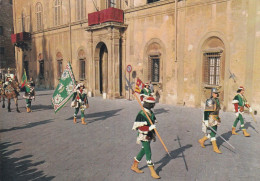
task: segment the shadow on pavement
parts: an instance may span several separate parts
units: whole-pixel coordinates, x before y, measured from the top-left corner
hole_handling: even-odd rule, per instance
[[[53,122],[54,121],[50,121],[54,119],[51,119],[49,120],[45,120],[37,122],[29,123],[23,126],[17,127],[13,127],[9,129],[4,129],[0,130],[0,134],[2,132],[6,132],[10,131],[23,129],[30,128],[41,125]]]
[[[156,168],[156,172],[159,173],[161,170],[162,172],[163,167],[167,165],[171,160],[176,158],[179,157],[183,157],[185,164],[186,165],[185,157],[183,153],[186,149],[191,148],[192,146],[191,144],[187,144],[187,145],[181,147],[177,149],[170,152],[171,158],[168,154],[164,154],[166,155],[159,161],[154,163],[155,164],[159,164],[161,165]],[[147,167],[147,165],[144,166],[139,169],[142,169]],[[181,154],[182,154],[182,156],[177,156]]]
[[[226,142],[221,138],[218,136],[217,137],[217,144],[220,148],[221,145],[230,151],[234,153],[237,153],[235,152],[231,149],[230,150],[231,147],[226,143],[227,146],[225,146],[222,144]],[[230,137],[232,136],[232,132],[230,131],[227,132],[220,135],[225,139],[225,140],[229,142]],[[238,132],[237,130],[236,132]]]
[[[245,128],[248,129],[249,127],[253,129],[255,132],[259,134],[258,130],[255,130],[257,129],[253,126],[252,126],[251,122],[246,122],[245,124]]]
[[[170,111],[163,108],[159,108],[161,109],[156,109],[154,110],[154,114],[157,115],[163,113],[168,113]]]
[[[102,120],[109,119],[107,118],[113,117],[118,115],[120,114],[115,114],[122,110],[123,109],[115,109],[117,110],[112,110],[108,111],[100,112],[88,114],[85,114],[85,118],[87,123],[91,123]],[[65,120],[73,120],[73,116],[67,119]],[[76,118],[80,117],[80,112],[79,110],[78,117]],[[94,119],[88,120],[91,118],[96,118]]]
[[[40,180],[49,181],[56,177],[52,176],[49,176],[45,175],[43,171],[41,171],[36,168],[35,167],[44,163],[45,163],[45,161],[41,161],[33,163],[33,160],[28,160],[34,156],[30,155],[26,155],[21,157],[12,157],[12,153],[13,154],[21,149],[16,149],[12,150],[8,149],[10,147],[14,145],[21,144],[21,142],[12,143],[8,142],[3,142],[5,143],[0,143],[0,151],[1,155],[0,162],[0,180],[7,181],[21,181],[36,180]]]
[[[52,105],[43,105],[41,104],[35,105],[34,106],[32,101],[32,108],[31,108],[33,112],[35,112],[45,110],[54,109]]]
[[[164,154],[166,155],[159,161],[154,164],[158,164],[161,163],[161,165],[160,166],[156,168],[156,170],[158,173],[163,170],[161,169],[168,164],[171,160],[176,158],[179,157],[183,157],[185,163],[185,167],[186,165],[185,157],[183,153],[186,149],[193,147],[192,146],[191,144],[187,144],[187,145],[181,147],[177,149],[170,152],[171,157],[170,158],[168,154]],[[182,154],[182,156],[177,156],[181,154]]]

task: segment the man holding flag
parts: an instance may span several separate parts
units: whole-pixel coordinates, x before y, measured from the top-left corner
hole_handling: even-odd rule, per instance
[[[85,121],[84,110],[89,107],[88,102],[87,95],[87,91],[83,83],[79,83],[76,88],[76,92],[75,90],[73,96],[71,106],[75,108],[74,117],[74,123],[77,123],[76,118],[80,108],[81,112],[81,120],[83,125],[84,125],[88,124]]]
[[[24,88],[25,90],[25,95],[23,95],[23,98],[27,99],[26,100],[26,105],[27,113],[30,113],[31,111],[31,103],[32,99],[35,99],[35,93],[34,88],[35,84],[33,82],[32,78],[30,78],[30,81],[27,81],[27,77],[25,69],[24,68],[24,72],[22,78],[21,88]]]
[[[144,101],[143,107],[144,107],[144,111],[141,110],[138,114],[135,121],[132,129],[138,131],[137,144],[141,144],[142,146],[141,150],[139,152],[135,158],[134,156],[134,161],[132,167],[131,165],[131,170],[132,170],[137,173],[143,173],[143,171],[138,168],[138,165],[145,154],[146,156],[146,161],[151,173],[151,176],[156,179],[157,179],[161,178],[157,174],[154,169],[154,165],[151,159],[151,154],[152,156],[150,144],[151,140],[155,141],[155,133],[154,129],[157,127],[154,125],[156,118],[154,114],[151,109],[155,106],[155,99],[152,97],[147,97]],[[153,124],[151,124],[143,111],[147,113]]]
[[[72,70],[70,62],[69,61],[63,73],[62,74],[60,81],[55,90],[52,99],[52,104],[54,108],[55,113],[57,113],[70,99],[73,95],[76,86],[76,82]]]

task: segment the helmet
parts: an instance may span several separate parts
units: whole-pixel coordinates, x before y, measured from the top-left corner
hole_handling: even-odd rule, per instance
[[[211,91],[213,93],[218,93],[220,92],[216,89],[218,88],[212,88]]]

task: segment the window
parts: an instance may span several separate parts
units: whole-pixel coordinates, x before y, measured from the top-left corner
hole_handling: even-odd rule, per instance
[[[160,80],[160,59],[159,55],[150,55],[150,67],[149,65],[151,73],[150,76],[151,74],[151,81],[154,82],[159,82]]]
[[[37,24],[36,22],[37,28],[37,30],[41,30],[42,28],[42,7],[41,3],[37,3],[36,6],[36,16]]]
[[[108,9],[110,7],[116,7],[115,4],[116,6],[115,1],[116,0],[109,0],[107,1],[107,5]]]
[[[0,26],[0,35],[3,35],[3,26]]]
[[[54,11],[54,25],[60,25],[61,23],[61,0],[55,0]]]
[[[150,3],[151,3],[159,1],[160,0],[147,0],[148,5]]]
[[[4,47],[0,47],[0,54],[4,55],[3,54],[5,53],[5,48]]]
[[[80,20],[85,19],[85,0],[76,0],[76,16],[77,20]]]
[[[57,69],[58,67],[58,76],[57,74],[58,78],[59,79],[60,79],[62,75],[63,69],[62,64],[62,60],[58,60],[57,63],[58,61]]]
[[[39,77],[40,79],[44,79],[44,60],[40,60],[39,63],[40,72],[39,73]]]
[[[204,57],[205,62],[204,71],[204,83],[208,85],[216,85],[216,86],[220,85],[220,67],[221,61],[220,63],[221,58],[220,53],[204,53],[205,59]]]
[[[80,78],[81,80],[85,80],[85,61],[86,60],[82,59],[80,61]]]

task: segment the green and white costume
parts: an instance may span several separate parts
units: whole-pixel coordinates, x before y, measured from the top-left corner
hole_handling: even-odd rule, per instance
[[[216,137],[216,133],[215,133],[208,128],[206,127],[205,123],[207,124],[213,129],[217,132],[217,128],[221,121],[219,117],[219,112],[221,108],[220,105],[219,99],[217,98],[209,98],[211,99],[207,99],[204,112],[204,119],[202,125],[202,130],[205,134],[206,137],[211,139],[211,141],[215,141],[216,140],[215,135]]]
[[[143,88],[140,93],[140,96],[148,97],[151,96],[151,90],[148,88]]]
[[[136,157],[135,158],[136,161],[140,162],[144,155],[144,154],[146,155],[146,159],[148,166],[153,166],[153,164],[151,160],[151,151],[150,144],[151,140],[154,140],[155,142],[155,134],[154,130],[150,131],[149,132],[149,128],[151,125],[148,119],[143,111],[140,111],[137,116],[132,129],[134,130],[138,130],[137,143],[138,144],[142,143],[142,147],[140,151]],[[146,112],[149,116],[153,124],[155,123],[156,118],[153,112],[145,108],[144,108]]]
[[[244,126],[244,120],[242,114],[243,116],[244,111],[244,107],[250,108],[250,107],[246,100],[242,94],[238,93],[234,98],[232,102],[234,104],[234,108],[236,115],[236,120],[234,122],[233,127],[236,127],[238,122],[239,121],[240,121],[241,127],[241,129],[245,129]]]
[[[72,102],[73,100],[73,106],[71,106],[75,108],[74,117],[75,118],[76,118],[80,108],[81,112],[81,118],[84,118],[84,110],[88,107],[86,107],[88,104],[87,93],[86,89],[83,89],[82,91],[79,89],[75,91],[73,95]]]
[[[26,86],[25,84],[25,95],[22,97],[26,99],[26,106],[27,108],[31,108],[31,103],[33,98],[34,100],[35,96],[35,90],[34,86],[35,86],[33,82],[34,81],[30,81]]]

